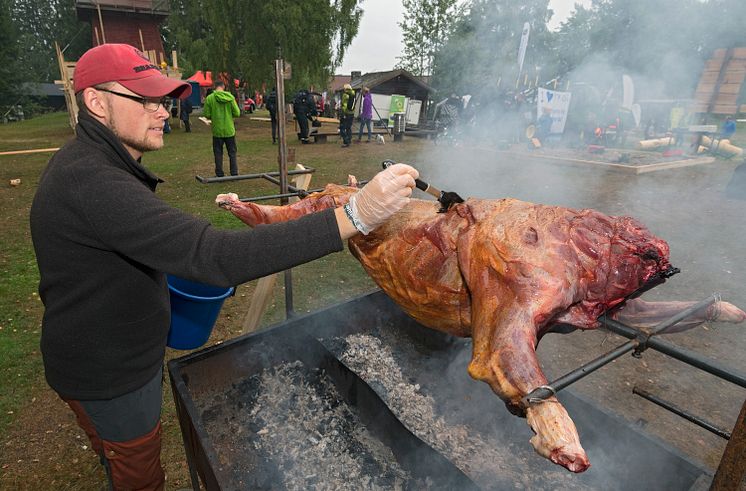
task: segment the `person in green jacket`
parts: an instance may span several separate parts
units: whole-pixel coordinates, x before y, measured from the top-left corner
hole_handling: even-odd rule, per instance
[[[225,82],[217,81],[214,85],[214,90],[205,100],[203,111],[203,116],[211,121],[213,149],[215,165],[215,175],[223,178],[223,145],[224,143],[228,153],[230,166],[230,175],[238,175],[236,156],[237,151],[235,137],[236,132],[233,119],[241,114],[235,98],[230,92],[225,90]]]

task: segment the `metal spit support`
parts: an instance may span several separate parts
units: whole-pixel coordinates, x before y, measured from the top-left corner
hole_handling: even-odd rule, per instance
[[[636,386],[633,389],[633,393],[640,396],[653,403],[703,428],[724,439],[729,440],[731,436],[731,433],[718,427],[713,424],[678,407],[670,402],[664,400]]]
[[[655,339],[651,339],[654,335],[659,334],[694,313],[709,306],[719,299],[714,295],[702,301],[662,322],[655,327],[647,331],[633,329],[620,323],[615,323],[624,327],[627,334],[622,334],[632,339],[611,351],[576,369],[548,384],[535,389],[521,399],[525,406],[542,402],[546,399],[553,396],[559,391],[625,354],[633,350],[638,355],[654,344]],[[741,379],[746,385],[746,379],[731,370],[721,367],[711,367],[710,373],[717,372],[732,374],[736,380]],[[700,356],[699,365],[708,365],[707,361]],[[606,325],[607,320],[600,317],[599,321]],[[680,360],[684,357],[676,357]]]

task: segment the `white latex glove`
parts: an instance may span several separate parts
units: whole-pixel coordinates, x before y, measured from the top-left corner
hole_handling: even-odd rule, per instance
[[[415,186],[415,180],[419,175],[417,170],[407,164],[395,164],[380,172],[359,191],[352,196],[345,210],[355,226],[359,231],[366,235],[379,226],[395,213],[408,204],[412,191]]]

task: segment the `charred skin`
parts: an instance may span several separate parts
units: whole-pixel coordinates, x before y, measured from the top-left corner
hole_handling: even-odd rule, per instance
[[[535,354],[538,341],[554,324],[565,323],[589,330],[598,327],[597,316],[617,305],[657,273],[668,269],[669,246],[630,217],[610,217],[594,211],[539,205],[512,199],[490,200],[471,199],[451,207],[447,213],[438,213],[438,202],[414,200],[368,236],[358,235],[349,240],[350,250],[373,279],[402,309],[424,326],[458,336],[473,338],[473,354],[468,370],[471,377],[486,382],[514,414],[525,416],[535,435],[530,441],[538,453],[573,472],[582,472],[590,466],[573,421],[556,398],[526,407],[521,399],[538,386],[548,384]],[[329,184],[322,193],[315,193],[294,204],[280,207],[238,202],[230,195],[222,195],[216,200],[248,225],[284,221],[327,208],[343,205],[357,189]],[[615,314],[623,322],[625,314],[636,320],[651,322],[684,302],[653,304],[635,300]],[[746,314],[736,307],[720,301],[721,321],[742,322]],[[705,313],[692,326],[717,316]]]

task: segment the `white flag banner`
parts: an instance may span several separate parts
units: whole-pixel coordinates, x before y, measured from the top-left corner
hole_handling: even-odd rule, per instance
[[[552,134],[563,134],[571,98],[571,92],[563,92],[545,89],[546,88],[538,88],[537,111],[537,119],[543,114],[543,108],[547,108],[551,109],[552,125],[550,130]]]
[[[519,76],[522,71],[522,67],[524,62],[530,30],[530,24],[527,22],[525,22],[523,27],[518,56],[519,72]]]

